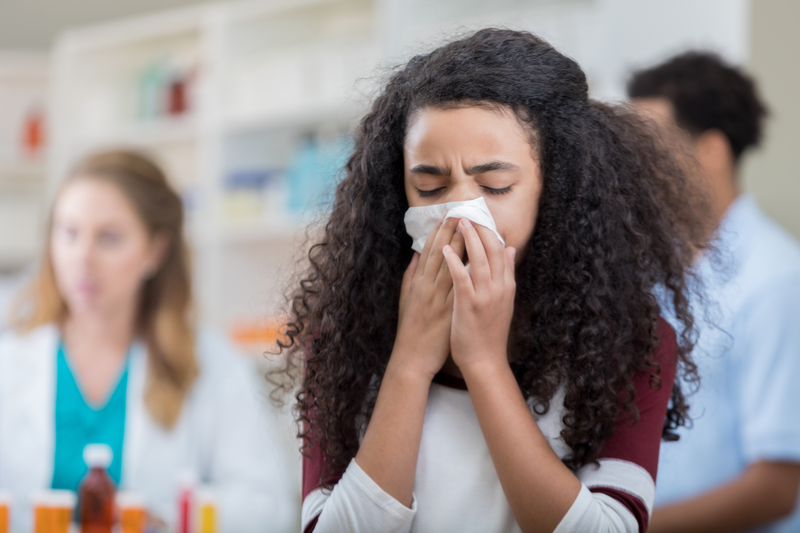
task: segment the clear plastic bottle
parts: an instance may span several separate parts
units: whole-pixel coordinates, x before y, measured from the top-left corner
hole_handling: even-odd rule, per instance
[[[81,482],[79,490],[79,520],[82,533],[112,533],[115,517],[115,486],[107,471],[113,459],[113,453],[110,447],[104,444],[90,444],[85,447],[83,455],[89,470]]]

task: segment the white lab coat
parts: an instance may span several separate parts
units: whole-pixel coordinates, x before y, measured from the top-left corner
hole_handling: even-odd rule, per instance
[[[179,420],[171,430],[165,431],[149,416],[144,404],[144,390],[147,367],[146,351],[140,342],[135,344],[130,355],[122,465],[121,488],[133,490],[143,495],[150,509],[172,525],[175,519],[180,478],[186,470],[192,470],[201,482],[210,486],[217,498],[221,532],[228,533],[287,531],[295,525],[298,504],[286,457],[279,444],[277,419],[268,408],[266,395],[257,388],[255,373],[222,336],[202,331],[198,334],[197,351],[200,374],[184,403]],[[12,532],[32,531],[31,493],[51,486],[54,460],[56,351],[59,335],[55,326],[44,326],[24,335],[6,333],[0,336],[0,490],[12,495]]]

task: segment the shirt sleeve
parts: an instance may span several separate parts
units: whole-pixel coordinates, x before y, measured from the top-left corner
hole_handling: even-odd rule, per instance
[[[744,311],[736,322],[733,351],[738,360],[739,410],[742,448],[745,459],[748,463],[764,460],[800,462],[800,417],[796,414],[800,401],[800,293],[800,279],[794,276],[788,279],[773,280],[768,287],[763,288],[741,307]]]
[[[314,445],[304,458],[303,465],[303,484],[302,529],[303,533],[324,533],[333,532],[372,533],[377,531],[389,533],[406,533],[410,531],[412,522],[416,512],[416,501],[415,497],[410,510],[378,486],[358,465],[353,458],[345,471],[326,479],[326,484],[335,484],[331,490],[324,489],[321,482],[324,465],[324,454],[320,446]]]
[[[643,533],[647,530],[654,503],[659,450],[663,427],[676,373],[677,363],[677,345],[674,331],[663,319],[659,319],[658,332],[660,341],[654,358],[660,367],[661,386],[657,389],[650,388],[650,379],[655,370],[640,372],[634,376],[635,402],[640,416],[636,422],[628,410],[623,411],[616,423],[614,433],[605,443],[596,463],[587,464],[578,470],[577,476],[582,483],[581,491],[573,504],[556,529],[554,533],[604,533],[608,532]]]

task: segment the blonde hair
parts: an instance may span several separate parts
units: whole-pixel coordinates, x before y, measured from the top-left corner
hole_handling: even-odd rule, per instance
[[[178,419],[183,402],[198,374],[198,367],[195,355],[195,333],[187,246],[183,238],[183,209],[180,197],[170,186],[162,170],[149,159],[137,153],[125,151],[109,151],[90,156],[79,163],[61,186],[62,191],[75,180],[92,179],[113,184],[123,193],[139,215],[151,235],[167,235],[169,245],[158,271],[143,283],[135,330],[147,345],[148,369],[145,392],[145,404],[151,416],[164,428],[171,428]],[[68,313],[67,305],[57,287],[50,249],[52,213],[39,271],[17,301],[11,322],[18,331],[25,332],[46,324],[63,322]]]

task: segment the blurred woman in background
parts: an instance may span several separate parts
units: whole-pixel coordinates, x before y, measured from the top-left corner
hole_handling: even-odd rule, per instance
[[[15,331],[0,338],[0,489],[13,493],[18,508],[25,509],[33,491],[50,488],[76,490],[86,470],[81,452],[90,443],[107,443],[115,453],[108,473],[121,488],[142,494],[150,514],[170,524],[175,520],[181,478],[192,475],[216,493],[222,531],[283,531],[293,526],[296,510],[284,459],[277,446],[275,421],[260,409],[257,382],[246,361],[221,337],[194,327],[187,247],[183,239],[183,207],[158,166],[136,153],[110,152],[92,156],[80,164],[63,185],[54,203],[46,246],[38,275],[24,294],[14,317]],[[12,512],[15,527],[28,532],[31,512]]]

